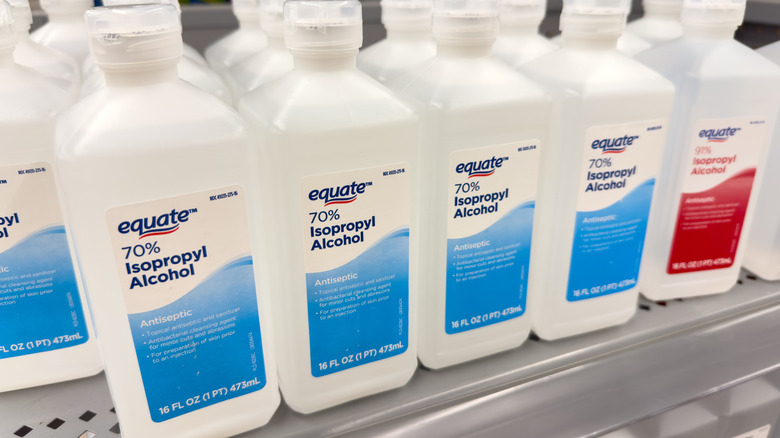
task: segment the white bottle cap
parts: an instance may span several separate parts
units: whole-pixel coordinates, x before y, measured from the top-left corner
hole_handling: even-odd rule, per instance
[[[383,0],[380,2],[381,8],[381,21],[387,27],[404,30],[426,30],[431,28],[432,12],[432,0]]]
[[[357,50],[362,44],[362,14],[360,1],[355,0],[289,0],[284,5],[285,43],[290,50],[320,50],[324,51]]]
[[[266,33],[276,35],[280,35],[284,34],[284,0],[260,0],[259,9],[259,14],[261,26]]]
[[[183,47],[179,14],[174,6],[168,5],[135,5],[129,6],[101,7],[88,10],[85,14],[91,52],[96,64],[104,70],[144,70],[149,66],[178,60],[182,55]]]
[[[257,16],[259,4],[259,0],[232,0],[231,2],[233,14],[240,20],[255,20]]]
[[[681,18],[684,25],[715,26],[731,26],[736,27],[742,24],[744,19],[746,4],[746,0],[685,0],[683,6]]]
[[[645,11],[652,11],[669,14],[674,14],[678,15],[681,13],[683,6],[683,0],[643,0],[642,4]]]
[[[498,34],[499,28],[498,16],[499,6],[499,0],[434,0],[433,15],[433,36],[438,42],[445,41],[460,41],[469,40],[474,41],[495,40]]]
[[[33,22],[33,18],[30,5],[28,0],[7,0],[10,5],[12,12],[15,26],[17,30],[23,29],[28,30]]]
[[[10,5],[4,0],[0,0],[0,49],[11,49],[15,46],[17,39],[14,29],[14,17]]]
[[[546,12],[546,0],[502,0],[499,11],[499,20],[502,25],[538,25],[544,17]]]
[[[588,34],[592,35],[603,34],[620,34],[625,28],[628,14],[630,10],[630,0],[564,0],[559,29],[569,34]]]
[[[40,4],[43,10],[48,14],[80,14],[90,8],[94,7],[94,0],[40,0]]]
[[[156,4],[169,4],[174,6],[181,15],[181,7],[178,0],[102,0],[104,6],[112,6],[133,5]]]

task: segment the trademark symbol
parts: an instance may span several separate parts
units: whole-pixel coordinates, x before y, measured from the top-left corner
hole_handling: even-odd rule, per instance
[[[368,186],[372,186],[373,183],[370,181],[368,182],[366,182],[365,185]]]
[[[197,208],[191,208],[193,209],[189,209],[189,213],[197,213],[198,209],[197,211]]]

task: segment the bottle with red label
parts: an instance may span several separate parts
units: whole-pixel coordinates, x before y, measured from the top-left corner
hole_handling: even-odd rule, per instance
[[[658,71],[676,84],[678,89],[668,144],[658,188],[658,198],[651,212],[639,289],[650,299],[661,300],[726,292],[736,283],[746,240],[756,203],[760,180],[780,102],[780,68],[733,39],[734,33],[744,18],[745,0],[685,0],[682,16],[684,34],[681,38],[638,55],[637,59]]]

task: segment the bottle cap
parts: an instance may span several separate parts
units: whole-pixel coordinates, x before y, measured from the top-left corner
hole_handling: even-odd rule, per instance
[[[498,34],[499,28],[498,16],[499,6],[499,0],[434,0],[433,11],[433,36],[437,41],[490,40],[495,40]]]
[[[133,5],[156,4],[169,4],[174,6],[181,15],[181,7],[178,0],[102,0],[104,6],[112,6]]]
[[[538,25],[544,17],[546,12],[546,0],[502,0],[499,11],[499,20],[502,25]]]
[[[746,4],[746,0],[684,0],[681,18],[683,25],[716,26],[731,26],[736,27],[742,24],[744,19]]]
[[[11,8],[14,21],[14,25],[17,30],[24,29],[25,31],[29,29],[33,21],[33,18],[30,5],[28,0],[7,0]]]
[[[564,0],[559,29],[569,34],[589,34],[593,35],[604,34],[619,34],[625,29],[627,17],[630,10],[630,0]]]
[[[284,0],[260,0],[259,9],[259,14],[261,26],[266,33],[277,35],[284,35]]]
[[[11,49],[15,46],[17,38],[14,28],[14,19],[11,7],[6,1],[0,0],[0,49]]]
[[[325,51],[348,50],[357,50],[362,44],[362,15],[360,2],[356,0],[289,0],[284,5],[285,42],[288,48],[294,50],[321,50]]]
[[[144,70],[146,65],[151,65],[178,60],[182,55],[183,48],[179,13],[173,5],[129,5],[121,6],[100,7],[88,10],[85,14],[91,52],[96,64],[104,70],[127,70],[134,65],[140,70]]]
[[[40,4],[43,10],[48,14],[62,15],[67,14],[81,14],[88,9],[94,7],[94,0],[40,0]]]
[[[231,2],[233,14],[240,20],[246,20],[250,21],[256,19],[258,13],[259,1],[257,0],[232,0]]]
[[[387,27],[404,30],[427,30],[431,28],[433,0],[381,0],[381,21]]]

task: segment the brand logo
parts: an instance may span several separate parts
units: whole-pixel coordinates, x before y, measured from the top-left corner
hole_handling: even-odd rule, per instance
[[[143,218],[139,218],[131,221],[125,221],[119,224],[118,231],[122,234],[126,234],[133,232],[139,234],[139,240],[147,237],[171,234],[175,232],[179,229],[181,224],[188,221],[190,214],[197,212],[197,209],[190,209],[178,211],[174,209],[167,213]]]
[[[496,158],[494,155],[492,158],[481,161],[476,161],[458,164],[455,169],[458,174],[465,173],[469,175],[468,178],[489,176],[494,174],[496,170],[501,167],[503,162],[509,158],[503,157]]]
[[[640,137],[637,135],[633,136],[625,135],[620,137],[595,140],[591,145],[592,149],[602,149],[602,154],[610,154],[621,153],[625,151],[627,147],[632,145],[633,141]]]
[[[706,138],[708,142],[715,142],[722,143],[727,141],[731,137],[735,135],[742,128],[735,128],[728,127],[720,129],[713,129],[701,130],[698,135],[701,138]]]
[[[358,183],[354,181],[350,184],[345,184],[347,185],[312,190],[308,196],[311,201],[322,200],[325,206],[336,204],[346,204],[354,202],[357,199],[358,195],[364,193],[367,186],[373,185],[371,182]]]

